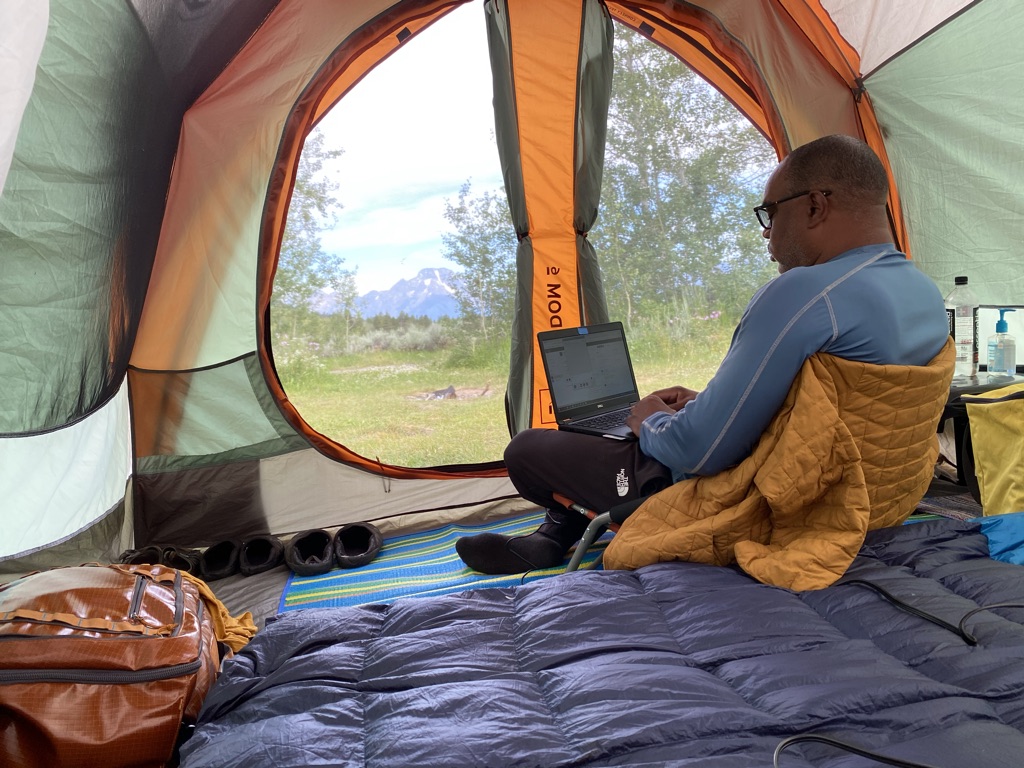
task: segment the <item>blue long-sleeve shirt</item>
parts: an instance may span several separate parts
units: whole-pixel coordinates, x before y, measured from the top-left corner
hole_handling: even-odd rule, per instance
[[[943,299],[936,285],[890,243],[852,249],[822,264],[788,270],[758,290],[746,308],[722,364],[705,389],[678,413],[654,413],[644,421],[639,438],[641,451],[670,467],[676,480],[693,475],[712,475],[747,458],[781,405],[805,360],[819,350],[850,360],[879,364],[926,365],[941,349],[949,334]]]

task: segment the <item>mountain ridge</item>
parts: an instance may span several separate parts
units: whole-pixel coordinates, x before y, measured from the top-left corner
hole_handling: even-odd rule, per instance
[[[397,317],[403,314],[414,317],[425,316],[435,321],[443,317],[459,317],[460,311],[457,298],[459,274],[450,269],[439,267],[421,269],[414,277],[400,279],[390,289],[371,291],[358,297],[357,304],[360,315],[366,318],[382,315]],[[321,292],[314,301],[314,309],[318,314],[328,315],[338,313],[338,307],[331,294]]]

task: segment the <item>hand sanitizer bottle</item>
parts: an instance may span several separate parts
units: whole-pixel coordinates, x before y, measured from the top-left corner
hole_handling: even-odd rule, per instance
[[[1007,333],[1008,327],[1004,313],[1016,311],[1012,309],[999,309],[1000,317],[996,325],[996,333],[988,338],[988,373],[1014,376],[1016,372],[1015,349],[1015,338]]]

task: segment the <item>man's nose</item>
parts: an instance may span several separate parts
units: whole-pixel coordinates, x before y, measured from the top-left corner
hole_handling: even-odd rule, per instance
[[[770,227],[766,229],[762,227],[762,236],[766,239],[770,239],[771,232],[771,228]]]

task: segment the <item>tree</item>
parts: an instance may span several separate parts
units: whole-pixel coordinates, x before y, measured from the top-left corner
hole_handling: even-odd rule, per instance
[[[624,27],[618,27],[615,48],[616,60],[599,219],[590,236],[601,264],[610,313],[630,323],[634,318],[656,316],[664,306],[705,315],[710,307],[731,315],[739,313],[755,287],[768,280],[773,273],[750,209],[759,202],[761,183],[776,162],[772,148],[734,107],[671,54]]]
[[[505,196],[502,191],[492,190],[475,197],[470,197],[471,185],[469,180],[462,185],[456,205],[446,198],[444,217],[454,229],[454,233],[445,233],[442,238],[445,258],[462,267],[457,298],[462,316],[475,322],[485,341],[499,328],[507,328],[513,317],[516,279],[515,268],[516,240]]]
[[[344,150],[325,148],[323,134],[314,131],[307,139],[300,157],[275,276],[272,309],[282,318],[288,318],[292,337],[298,333],[300,322],[315,310],[315,300],[326,292],[333,294],[341,311],[350,317],[356,314],[357,293],[353,270],[343,269],[344,259],[339,255],[325,252],[321,246],[320,233],[334,223],[336,212],[341,206],[334,195],[338,185],[323,174],[324,163],[340,156]]]

